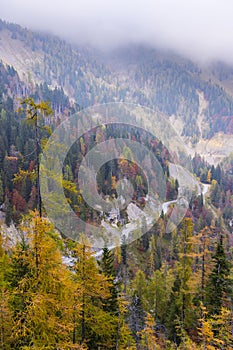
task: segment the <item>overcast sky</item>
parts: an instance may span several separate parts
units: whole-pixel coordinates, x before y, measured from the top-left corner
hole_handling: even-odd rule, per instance
[[[116,0],[6,0],[0,0],[1,18],[13,22],[38,30],[48,31],[74,42],[88,43],[101,48],[110,48],[131,42],[143,42],[175,50],[181,53],[201,60],[220,59],[233,63],[233,0]]]

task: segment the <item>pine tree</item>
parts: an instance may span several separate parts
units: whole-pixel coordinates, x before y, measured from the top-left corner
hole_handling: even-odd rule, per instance
[[[12,221],[13,212],[13,208],[9,198],[7,197],[6,196],[5,203],[5,222],[7,226],[11,226],[10,225]]]
[[[165,263],[160,270],[156,270],[153,274],[148,282],[147,295],[146,294],[147,300],[147,307],[146,311],[153,311],[153,315],[156,322],[158,324],[161,326],[164,326],[167,316],[169,312],[168,306],[171,295],[174,282],[174,277],[172,271],[172,269],[168,269],[168,267]]]
[[[118,311],[118,301],[117,303],[118,295],[119,283],[116,282],[116,272],[114,266],[114,258],[112,253],[106,246],[103,250],[102,258],[100,264],[101,271],[102,271],[107,278],[107,279],[110,284],[110,297],[105,300],[104,303],[104,310],[111,312],[111,313],[116,315]]]
[[[207,309],[210,314],[219,314],[222,306],[230,304],[228,298],[230,298],[232,291],[232,282],[230,279],[230,264],[226,256],[223,245],[223,238],[221,234],[219,242],[218,241],[216,251],[212,259],[214,264],[212,271],[209,276],[207,283],[206,290],[206,303]]]
[[[152,235],[149,242],[149,274],[152,275],[155,270],[156,251],[156,247],[154,235]]]
[[[209,321],[212,326],[213,331],[214,335],[214,341],[215,347],[221,347],[221,349],[231,349],[233,348],[233,344],[232,323],[232,313],[229,309],[222,307],[219,314],[213,315],[210,319]]]
[[[77,302],[81,305],[77,315],[79,320],[76,325],[76,337],[75,342],[82,344],[87,344],[88,348],[95,350],[100,346],[104,346],[110,349],[115,345],[115,338],[118,321],[117,316],[112,315],[112,313],[104,310],[105,302],[107,300],[111,297],[110,289],[112,285],[104,274],[100,272],[89,243],[84,236],[80,236],[80,243],[77,243],[73,249],[74,263],[73,272],[74,270],[75,293]]]
[[[170,337],[179,342],[180,338],[177,334],[176,328],[178,324],[182,332],[188,331],[193,326],[195,318],[195,311],[193,303],[193,298],[192,291],[190,288],[190,281],[192,274],[192,261],[194,257],[192,251],[192,235],[193,225],[191,219],[185,218],[182,222],[179,229],[180,235],[180,244],[179,261],[174,269],[175,277],[174,287],[173,285],[170,301],[169,304],[170,308],[167,319],[167,324],[169,331]]]

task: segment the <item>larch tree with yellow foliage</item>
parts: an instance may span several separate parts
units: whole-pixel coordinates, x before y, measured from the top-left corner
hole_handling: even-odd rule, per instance
[[[38,212],[32,212],[29,217],[25,219],[20,228],[23,236],[22,242],[15,247],[11,260],[10,288],[11,296],[10,301],[13,313],[13,323],[12,328],[14,335],[14,349],[55,349],[60,347],[62,349],[82,349],[79,345],[74,345],[72,339],[73,330],[72,295],[74,287],[70,272],[62,262],[60,247],[61,242],[51,223],[40,217]]]
[[[114,349],[116,341],[115,337],[118,320],[117,316],[108,311],[104,310],[105,301],[109,299],[111,295],[112,282],[101,272],[98,266],[92,250],[89,243],[84,236],[81,236],[79,242],[72,248],[74,261],[73,271],[74,273],[73,278],[75,286],[74,289],[76,300],[80,306],[77,310],[76,316],[77,320],[75,328],[75,343],[86,344],[89,349],[98,350],[98,347],[104,347],[108,349]]]

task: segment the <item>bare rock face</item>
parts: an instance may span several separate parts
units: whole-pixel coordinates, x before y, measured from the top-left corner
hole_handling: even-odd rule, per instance
[[[4,240],[7,249],[12,248],[19,242],[23,239],[22,238],[23,233],[18,230],[17,229],[14,224],[12,224],[8,227],[7,225],[3,224],[0,226],[0,230],[4,238]]]
[[[145,214],[138,206],[133,203],[130,203],[127,208],[127,212],[129,221],[134,221],[145,216]]]

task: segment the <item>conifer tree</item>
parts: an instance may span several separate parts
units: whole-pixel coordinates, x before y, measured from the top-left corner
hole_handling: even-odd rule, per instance
[[[156,257],[155,259],[156,253],[156,247],[154,235],[152,235],[149,242],[149,274],[152,275],[155,270],[155,263]]]
[[[209,315],[205,307],[201,303],[202,315],[201,319],[199,319],[200,325],[198,329],[200,338],[201,340],[201,344],[204,350],[225,349],[231,349],[233,345],[232,324],[231,310],[225,308],[221,308],[220,313],[210,316]]]
[[[73,285],[70,273],[62,263],[61,254],[59,248],[59,240],[51,224],[46,220],[40,218],[38,212],[32,212],[30,217],[25,220],[21,227],[25,237],[21,244],[15,247],[11,260],[11,273],[9,277],[11,297],[10,299],[13,315],[13,321],[12,330],[14,334],[14,349],[30,348],[41,349],[58,348],[62,346],[65,349],[72,345],[72,295]]]
[[[7,350],[11,348],[12,338],[12,333],[11,329],[12,323],[12,313],[10,309],[9,298],[9,294],[7,276],[9,272],[9,258],[5,249],[4,245],[6,241],[3,237],[2,233],[0,231],[0,348]]]
[[[127,245],[125,235],[124,235],[122,240],[121,247],[121,258],[122,256],[121,263],[121,277],[123,281],[124,287],[124,293],[126,293],[127,277]]]
[[[74,273],[75,291],[76,299],[80,304],[80,308],[77,315],[80,321],[77,324],[77,333],[76,342],[82,345],[87,344],[88,348],[95,350],[102,346],[111,349],[115,344],[115,337],[117,325],[117,316],[112,315],[110,312],[104,310],[105,301],[111,297],[110,289],[112,285],[104,274],[100,272],[89,243],[84,236],[81,236],[79,244],[78,242],[73,249],[74,263],[73,269]]]
[[[155,349],[159,350],[162,348],[158,345],[158,341],[157,338],[155,334],[155,324],[154,319],[150,313],[148,313],[145,319],[145,325],[144,329],[140,332],[141,338],[141,343],[142,349],[149,350],[155,350]]]
[[[118,295],[118,307],[119,305],[118,314],[118,323],[117,332],[116,347],[113,349],[119,350],[123,350],[127,349],[130,350],[134,350],[136,349],[136,345],[129,326],[127,321],[127,317],[129,313],[129,302],[126,300],[127,296],[123,293],[122,293]]]
[[[191,270],[193,256],[192,251],[192,239],[191,241],[193,226],[191,219],[185,218],[182,222],[179,230],[180,234],[179,262],[176,265],[174,271],[175,275],[175,279],[170,299],[169,305],[170,311],[169,309],[167,320],[167,324],[169,331],[170,337],[179,342],[181,337],[177,337],[176,326],[179,325],[181,332],[186,331],[193,325],[195,317],[195,310],[192,301],[193,296],[192,295],[189,282],[191,278],[192,274],[192,268]]]
[[[129,320],[128,318],[129,326],[130,328],[136,344],[136,350],[140,349],[140,340],[141,336],[140,333],[144,327],[145,323],[144,322],[145,316],[145,312],[140,298],[135,292],[133,296],[132,294],[131,301],[129,307]]]
[[[37,185],[37,195],[38,207],[39,215],[42,216],[42,206],[40,190],[40,170],[39,157],[41,150],[40,130],[39,121],[39,117],[44,116],[48,116],[52,114],[53,112],[49,102],[41,101],[38,103],[35,102],[33,98],[29,97],[22,99],[21,103],[22,107],[22,108],[19,109],[20,112],[25,111],[26,115],[26,118],[28,122],[33,124],[35,130],[36,162]],[[50,134],[50,130],[48,127],[44,126],[45,130],[46,128]]]
[[[156,270],[153,274],[148,282],[147,295],[148,304],[146,311],[148,312],[153,310],[153,315],[157,324],[164,326],[167,316],[169,312],[168,308],[168,304],[170,299],[174,282],[174,277],[171,269],[169,269],[165,263],[160,270]]]
[[[209,276],[207,283],[206,290],[206,303],[207,309],[210,314],[219,314],[222,306],[227,306],[229,303],[229,298],[232,297],[232,282],[230,279],[230,264],[226,256],[224,249],[223,243],[223,239],[222,234],[218,243],[217,244],[216,251],[212,258],[214,265],[212,271]]]
[[[116,282],[116,272],[114,266],[114,258],[112,252],[106,247],[103,248],[103,253],[102,258],[100,264],[101,271],[103,272],[110,284],[110,297],[104,301],[104,309],[116,315],[118,311],[118,303],[117,301],[118,297],[118,293],[119,283]]]

